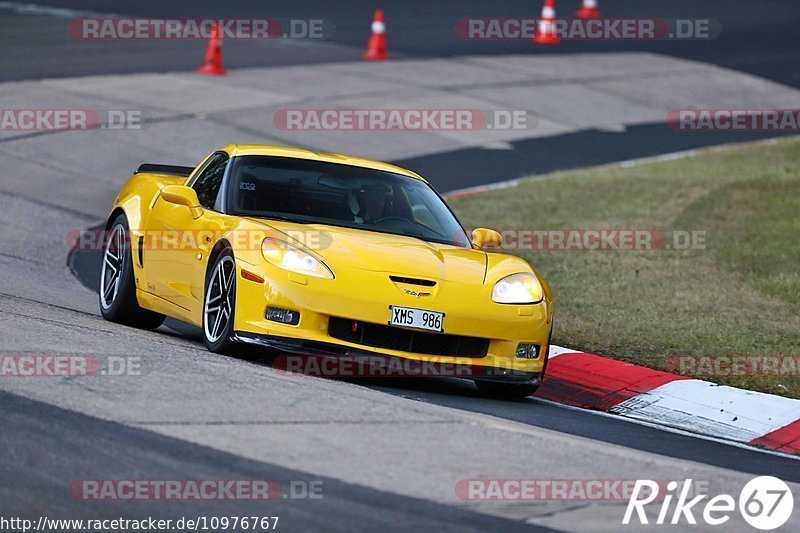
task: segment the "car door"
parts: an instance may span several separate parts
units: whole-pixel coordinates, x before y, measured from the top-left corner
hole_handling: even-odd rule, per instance
[[[203,210],[199,216],[186,206],[173,204],[160,197],[156,200],[146,223],[148,247],[145,252],[144,266],[148,291],[176,306],[175,312],[192,323],[197,323],[201,316],[207,258],[223,226],[221,219],[219,199],[225,174],[230,157],[222,151],[212,155],[197,175],[188,185],[194,189]]]

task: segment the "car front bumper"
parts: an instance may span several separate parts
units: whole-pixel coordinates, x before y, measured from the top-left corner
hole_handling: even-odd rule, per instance
[[[295,373],[309,374],[319,377],[339,378],[378,377],[426,377],[474,379],[507,383],[538,385],[543,377],[543,370],[538,372],[521,370],[517,368],[505,368],[471,364],[460,364],[447,361],[448,357],[440,357],[412,365],[392,363],[391,359],[409,359],[403,355],[397,356],[336,344],[244,332],[235,332],[231,339],[236,342],[264,347],[281,353],[273,364],[277,369]],[[319,361],[324,358],[336,361]]]
[[[333,280],[302,276],[277,269],[263,272],[266,281],[262,284],[242,278],[241,270],[251,265],[237,260],[238,275],[234,332],[235,340],[268,347],[297,355],[336,356],[383,356],[439,365],[450,365],[460,370],[472,368],[473,375],[479,379],[528,382],[539,379],[544,369],[552,326],[552,304],[548,299],[533,305],[502,305],[491,302],[490,288],[461,287],[445,283],[428,298],[416,298],[403,293],[387,281],[387,273],[362,271],[353,279],[347,279],[343,273]],[[336,318],[377,325],[388,325],[390,304],[445,312],[444,334],[488,340],[486,353],[467,356],[420,353],[352,342],[331,336],[329,329],[331,318]],[[292,325],[266,320],[265,313],[269,306],[300,313],[299,323]],[[539,345],[539,355],[535,358],[516,357],[519,343]]]

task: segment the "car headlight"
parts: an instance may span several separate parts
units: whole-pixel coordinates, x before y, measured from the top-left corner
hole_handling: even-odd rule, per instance
[[[543,290],[539,281],[535,275],[530,273],[521,273],[508,276],[498,281],[495,285],[492,292],[492,300],[497,303],[510,304],[533,304],[542,301],[543,297]]]
[[[322,262],[299,248],[279,239],[269,237],[262,240],[262,255],[268,262],[286,270],[306,275],[328,279],[334,279],[332,271]]]

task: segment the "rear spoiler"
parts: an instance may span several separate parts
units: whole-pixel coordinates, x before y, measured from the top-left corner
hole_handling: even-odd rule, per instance
[[[144,173],[168,174],[186,177],[189,177],[196,167],[191,167],[172,165],[167,165],[146,163],[141,165],[133,174]]]

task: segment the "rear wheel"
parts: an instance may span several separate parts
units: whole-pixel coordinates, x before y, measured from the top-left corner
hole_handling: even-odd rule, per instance
[[[232,251],[227,249],[220,253],[207,275],[203,311],[203,330],[204,344],[210,351],[218,353],[227,353],[233,345],[231,338],[233,331],[236,290],[236,266]]]
[[[99,299],[101,314],[106,320],[134,327],[146,329],[155,329],[163,323],[165,316],[142,308],[138,303],[134,278],[128,224],[125,214],[121,214],[112,223],[103,247],[103,261],[101,268]]]

